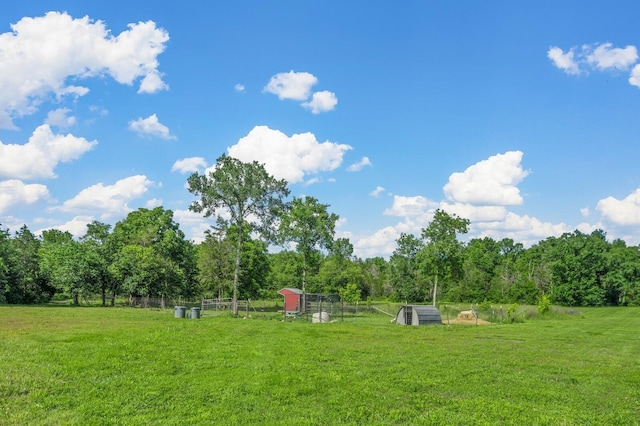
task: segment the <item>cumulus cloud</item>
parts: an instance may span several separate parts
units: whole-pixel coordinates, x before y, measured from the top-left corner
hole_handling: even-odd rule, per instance
[[[451,204],[446,202],[441,202],[439,208],[451,214],[455,214],[460,217],[468,219],[473,223],[477,222],[496,221],[504,220],[506,218],[508,211],[504,206],[479,206],[470,204],[456,203]]]
[[[168,140],[169,139],[176,139],[176,137],[171,134],[167,126],[160,123],[156,114],[153,114],[146,118],[139,118],[136,120],[130,120],[128,128],[132,131],[142,137],[155,137]]]
[[[131,85],[141,77],[138,93],[153,93],[167,88],[158,70],[158,57],[164,50],[170,35],[151,21],[129,24],[128,29],[115,36],[110,33],[103,21],[93,21],[88,17],[74,19],[66,13],[51,12],[39,17],[25,17],[11,26],[12,31],[0,35],[0,51],[2,55],[0,62],[0,128],[14,128],[13,118],[29,115],[36,111],[39,104],[53,95],[58,98],[83,96],[90,90],[85,87],[68,84],[69,80],[77,82],[90,77],[109,75],[121,84]]]
[[[313,93],[311,100],[307,102],[301,104],[304,108],[308,109],[314,114],[318,114],[322,112],[330,111],[334,109],[338,102],[336,95],[332,92],[328,91],[321,91]]]
[[[390,256],[396,247],[396,241],[402,233],[417,235],[431,222],[436,208],[472,221],[468,238],[487,236],[496,239],[511,238],[528,246],[550,236],[558,236],[565,232],[570,232],[569,227],[563,223],[557,224],[547,222],[525,215],[519,215],[509,211],[506,206],[521,204],[523,200],[516,185],[530,173],[521,168],[522,152],[513,151],[502,154],[494,155],[467,168],[464,172],[452,173],[448,182],[443,189],[446,199],[441,201],[435,201],[421,195],[411,196],[394,195],[392,206],[383,211],[383,215],[396,217],[400,220],[394,225],[384,227],[370,235],[361,235],[354,238],[353,242],[355,251],[358,256]],[[372,194],[382,192],[377,189]]]
[[[624,226],[640,226],[640,188],[638,188],[628,196],[621,200],[611,196],[599,201],[596,208],[599,213],[607,220],[615,225]]]
[[[397,247],[396,241],[400,238],[401,234],[397,227],[391,226],[387,226],[378,230],[372,235],[354,239],[353,244],[354,248],[354,252],[358,257],[369,258],[379,256],[389,257]]]
[[[559,47],[551,47],[546,54],[555,66],[570,75],[575,75],[587,72],[591,70],[606,71],[625,71],[631,68],[638,60],[638,52],[636,46],[630,45],[623,48],[613,47],[612,43],[601,43],[599,44],[583,45],[579,47],[572,47],[569,51],[565,52]],[[632,70],[628,80],[630,85],[640,87],[640,65],[635,65]]]
[[[237,92],[245,92],[246,87],[242,84],[238,83],[239,84],[234,85],[234,90]]]
[[[381,186],[377,186],[370,194],[371,196],[376,198],[382,193],[385,191],[385,188]]]
[[[358,162],[351,165],[347,168],[347,171],[352,172],[360,171],[363,167],[367,166],[371,166],[372,164],[369,158],[365,156]]]
[[[450,177],[448,182],[443,188],[447,200],[462,203],[478,205],[519,205],[523,201],[519,190],[516,185],[528,175],[528,171],[522,169],[521,162],[523,153],[519,151],[512,151],[490,157],[471,166],[461,173],[453,173]]]
[[[502,221],[486,222],[480,222],[472,225],[473,230],[483,236],[487,236],[495,239],[510,238],[527,246],[538,242],[551,236],[559,236],[564,233],[573,231],[565,223],[555,224],[548,222],[544,222],[534,217],[526,215],[519,215],[509,211]]]
[[[551,47],[547,53],[548,58],[552,61],[555,66],[560,69],[571,75],[575,75],[580,73],[580,69],[578,63],[574,59],[574,51],[572,50],[565,52],[558,47]]]
[[[438,203],[432,201],[422,196],[404,196],[394,195],[392,207],[386,209],[383,213],[384,215],[404,217],[418,216],[422,216],[430,210],[438,207]]]
[[[176,161],[172,167],[171,171],[177,171],[183,174],[197,172],[202,168],[206,168],[208,164],[203,157],[190,157]]]
[[[69,221],[63,224],[48,227],[40,229],[34,232],[37,235],[42,235],[43,231],[51,229],[56,229],[64,232],[66,231],[70,233],[77,238],[82,236],[86,234],[87,230],[87,225],[93,222],[96,219],[92,216],[76,216]]]
[[[263,91],[277,95],[282,100],[286,99],[302,101],[307,100],[311,92],[311,88],[319,81],[314,75],[307,72],[296,72],[292,70],[287,73],[279,73],[273,76],[263,90]]]
[[[0,143],[0,176],[22,179],[55,178],[54,168],[61,162],[69,162],[78,158],[96,145],[98,141],[88,141],[81,137],[76,137],[71,134],[64,135],[53,133],[49,125],[45,124],[36,128],[28,142],[24,145]]]
[[[632,86],[640,87],[640,65],[637,65],[632,69],[631,74],[628,80],[629,82]]]
[[[106,219],[114,217],[121,217],[127,214],[131,210],[127,203],[142,196],[153,183],[143,175],[136,175],[119,180],[112,185],[106,185],[99,183],[86,188],[81,191],[74,197],[66,201],[60,206],[53,209],[59,211],[75,213],[90,212],[95,212],[100,214],[102,219]]]
[[[181,229],[186,233],[193,242],[198,243],[204,241],[206,231],[211,229],[211,225],[213,224],[212,220],[206,218],[201,214],[193,212],[189,210],[181,210],[179,209],[174,211],[173,218],[175,222],[179,224]]]
[[[349,145],[326,141],[320,143],[312,133],[293,134],[291,137],[278,130],[271,129],[266,126],[256,126],[244,137],[240,139],[238,143],[228,148],[228,154],[233,157],[245,162],[257,161],[264,164],[266,169],[270,174],[279,179],[285,179],[290,183],[301,182],[307,174],[315,174],[321,172],[333,171],[342,164],[344,153],[352,149]]]
[[[49,112],[45,120],[45,124],[61,128],[67,128],[72,126],[76,124],[76,118],[73,116],[69,116],[70,110],[67,108],[59,108]]]
[[[4,181],[0,181],[0,214],[6,211],[12,206],[24,204],[33,204],[42,200],[47,200],[49,197],[49,191],[45,185],[37,184],[24,184],[22,181],[14,179]]]
[[[601,70],[612,69],[627,70],[637,61],[638,57],[637,47],[629,45],[624,48],[613,48],[611,43],[602,43],[604,44],[596,45],[586,56],[586,61],[591,65]]]
[[[311,93],[312,87],[318,83],[318,79],[312,74],[305,72],[295,72],[293,70],[287,73],[279,73],[271,77],[270,81],[263,89],[264,92],[275,94],[282,100],[286,99],[300,101],[304,101],[299,104],[304,108],[310,110],[313,114],[317,114],[333,110],[339,101],[334,93],[329,91],[322,91]]]

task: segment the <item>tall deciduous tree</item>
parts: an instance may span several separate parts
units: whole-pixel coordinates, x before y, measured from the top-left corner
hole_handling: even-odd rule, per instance
[[[317,198],[307,196],[303,198],[293,198],[281,220],[278,235],[281,243],[292,242],[296,244],[296,251],[302,255],[302,291],[306,293],[307,281],[308,263],[312,255],[323,249],[329,249],[332,245],[335,232],[335,225],[339,217],[335,214],[327,211],[329,205],[319,203]]]
[[[111,293],[111,306],[114,306],[115,300],[116,281],[110,273],[108,267],[113,258],[112,254],[108,249],[108,239],[110,235],[111,225],[95,220],[87,225],[87,230],[85,234],[80,240],[87,259],[92,267],[92,276],[95,281],[95,285],[99,290],[101,294],[102,306],[106,306],[107,293]]]
[[[11,253],[9,261],[9,290],[6,294],[8,303],[39,303],[49,301],[55,292],[55,288],[50,285],[46,277],[41,273],[39,261],[39,253],[42,242],[25,225],[17,231],[15,237],[11,239],[10,244]]]
[[[393,287],[393,296],[396,301],[412,301],[422,299],[421,294],[423,285],[421,273],[418,262],[418,255],[424,247],[423,241],[412,234],[402,233],[399,239],[396,240],[397,246],[392,255],[389,262],[390,268],[389,275],[391,283]]]
[[[419,255],[426,273],[431,277],[433,285],[433,303],[435,307],[439,280],[446,279],[452,279],[462,272],[461,266],[462,262],[461,253],[463,246],[461,242],[457,240],[457,234],[467,234],[470,220],[458,216],[454,214],[449,214],[441,209],[435,211],[434,217],[427,227],[422,229],[422,237],[425,241],[425,246]]]
[[[268,242],[275,239],[275,223],[284,208],[283,198],[290,195],[286,180],[277,180],[267,172],[263,165],[257,162],[246,163],[226,155],[222,155],[218,158],[213,170],[205,174],[194,173],[188,179],[189,192],[201,198],[190,205],[190,209],[207,217],[215,216],[218,220],[235,227],[237,234],[235,253],[233,290],[233,313],[237,315],[238,282],[240,277],[243,236],[248,232],[259,232]]]
[[[132,295],[156,296],[190,296],[194,294],[195,275],[196,265],[195,250],[173,219],[173,211],[157,207],[151,210],[142,208],[132,212],[123,220],[117,223],[109,240],[115,258],[109,267],[110,273],[121,283],[120,285]]]

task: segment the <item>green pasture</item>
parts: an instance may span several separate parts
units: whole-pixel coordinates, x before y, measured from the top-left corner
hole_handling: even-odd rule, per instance
[[[640,308],[582,308],[579,314],[484,326],[445,326],[409,327],[392,324],[388,316],[368,314],[328,324],[314,324],[300,320],[283,322],[279,316],[256,315],[248,319],[203,314],[201,319],[175,319],[171,309],[29,306],[0,306],[0,425],[77,425],[314,424],[385,424],[494,425],[498,424],[573,425],[631,425],[640,423]]]

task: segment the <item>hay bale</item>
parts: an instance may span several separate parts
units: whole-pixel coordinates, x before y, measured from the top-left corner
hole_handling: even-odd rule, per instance
[[[473,310],[468,310],[466,311],[462,311],[458,314],[457,319],[464,320],[475,320],[476,318],[476,316]]]

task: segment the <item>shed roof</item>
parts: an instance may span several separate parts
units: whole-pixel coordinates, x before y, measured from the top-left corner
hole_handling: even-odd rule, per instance
[[[295,288],[284,288],[278,291],[278,293],[282,295],[289,294],[295,294],[300,295],[304,293],[299,289]]]

